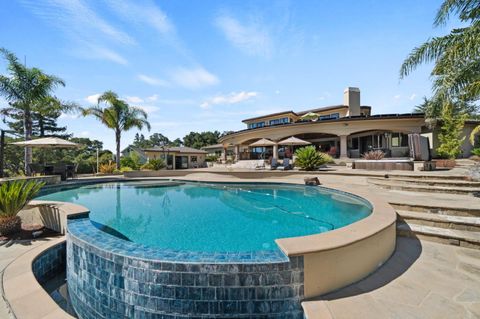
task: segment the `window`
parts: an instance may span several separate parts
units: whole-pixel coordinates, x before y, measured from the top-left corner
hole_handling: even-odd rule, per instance
[[[333,113],[331,114],[319,116],[319,120],[325,120],[334,119],[338,119],[339,117],[339,113]]]
[[[288,117],[284,117],[286,118],[274,119],[269,121],[269,125],[275,125],[280,124],[289,123],[289,119]]]
[[[264,127],[265,126],[265,122],[257,122],[255,123],[249,123],[248,126],[249,129]]]
[[[408,147],[408,136],[407,134],[399,133],[392,133],[391,146],[394,147]]]

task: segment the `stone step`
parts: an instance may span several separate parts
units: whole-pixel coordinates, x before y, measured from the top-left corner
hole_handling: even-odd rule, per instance
[[[474,217],[456,216],[437,214],[399,210],[396,211],[400,219],[410,224],[412,223],[420,225],[444,228],[448,229],[465,230],[471,231],[480,232],[480,217]]]
[[[450,206],[450,207],[445,205],[441,206],[434,204],[435,203],[430,204],[408,203],[397,201],[389,201],[389,204],[397,210],[400,210],[414,212],[420,212],[434,214],[446,215],[457,216],[476,217],[480,217],[480,203],[477,209],[475,206],[469,207],[464,205],[462,206],[458,203],[460,205]]]
[[[370,179],[369,182],[372,184],[385,189],[406,191],[417,192],[440,193],[456,194],[465,195],[480,196],[480,187],[462,187],[454,186],[450,187],[438,186],[428,186],[420,185],[406,184],[396,183],[395,181],[381,180],[374,180]]]
[[[371,178],[368,180],[377,181],[394,182],[398,184],[407,185],[419,185],[430,186],[451,187],[467,187],[480,188],[480,182],[473,181],[461,180],[427,179],[405,178],[396,177],[382,178],[378,178]]]
[[[448,229],[444,228],[420,225],[412,223],[407,223],[403,221],[397,221],[397,235],[407,237],[415,237],[421,240],[425,240],[469,248],[480,249],[480,232],[475,232],[463,230]]]

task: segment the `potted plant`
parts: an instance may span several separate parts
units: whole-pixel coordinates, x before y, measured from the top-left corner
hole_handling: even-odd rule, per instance
[[[26,206],[28,202],[34,198],[39,191],[45,184],[42,182],[30,180],[16,180],[14,181],[7,181],[0,185],[0,235],[5,236],[17,232],[21,230],[21,219],[17,214]]]

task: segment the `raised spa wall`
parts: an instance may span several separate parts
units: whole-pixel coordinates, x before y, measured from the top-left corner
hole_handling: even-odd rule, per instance
[[[175,251],[151,250],[140,245],[115,238],[93,227],[88,219],[81,219],[68,222],[67,247],[67,279],[70,298],[79,317],[83,319],[112,318],[291,318],[303,318],[301,302],[304,298],[303,256],[288,258],[279,251],[254,252],[250,254],[190,253]]]

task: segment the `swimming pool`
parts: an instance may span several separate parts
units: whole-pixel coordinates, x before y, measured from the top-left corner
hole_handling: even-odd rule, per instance
[[[324,188],[299,185],[246,183],[242,184],[210,183],[175,183],[167,186],[162,182],[128,182],[90,185],[72,189],[61,190],[40,197],[37,199],[71,202],[79,204],[89,208],[91,212],[89,218],[96,227],[124,239],[154,248],[209,252],[239,252],[261,250],[277,250],[275,239],[315,234],[325,232],[348,225],[369,215],[373,208],[363,199]]]
[[[341,265],[325,267],[321,264],[340,259],[351,265],[352,260],[344,258],[342,241],[355,241],[355,237],[363,234],[356,231],[348,232],[348,227],[362,229],[362,223],[376,214],[374,206],[361,197],[342,191],[313,186],[273,183],[214,183],[156,180],[138,180],[86,185],[50,188],[40,196],[39,200],[71,202],[84,206],[90,210],[89,217],[85,213],[67,218],[66,256],[66,269],[69,294],[73,308],[80,319],[117,318],[288,318],[297,319],[304,318],[301,304],[305,297],[312,297],[319,287],[332,286],[328,272]],[[357,276],[356,271],[340,269],[338,278],[345,284]],[[315,248],[310,254],[290,252],[291,247],[306,247],[313,244]],[[326,246],[327,257],[323,258],[317,247]],[[318,269],[322,269],[328,278],[318,277]],[[306,241],[310,244],[295,246],[295,242]],[[362,274],[368,272],[368,268],[360,267]],[[318,236],[326,236],[324,240],[319,242]],[[382,242],[391,243],[382,238]]]

